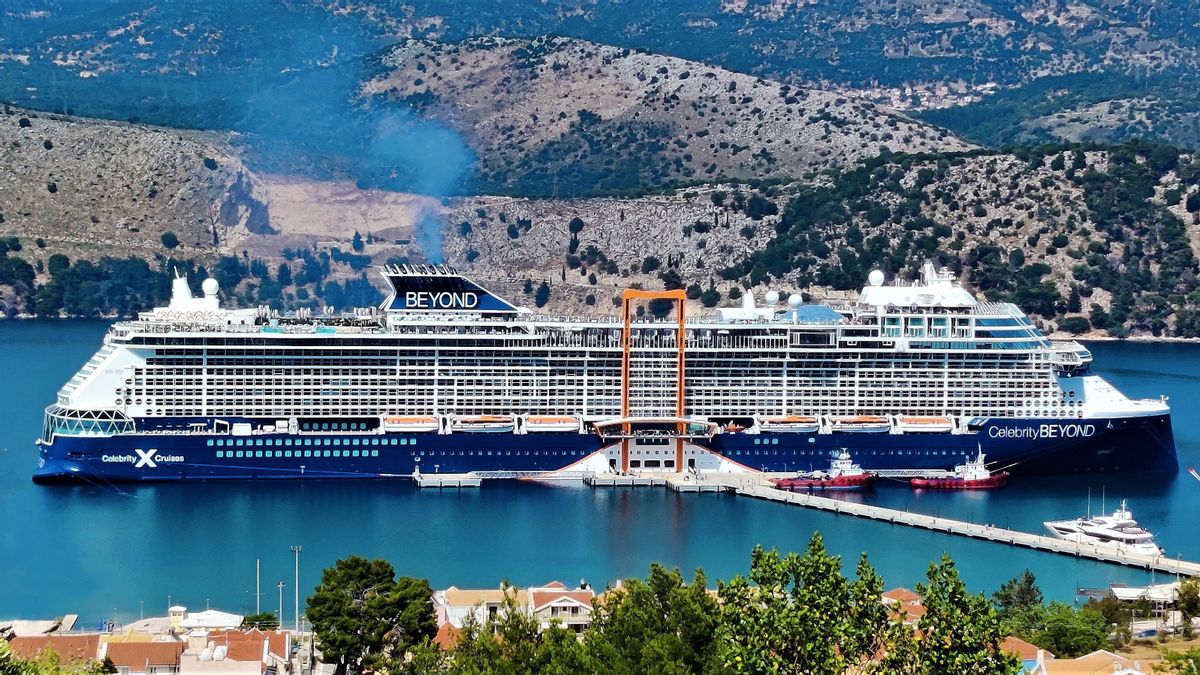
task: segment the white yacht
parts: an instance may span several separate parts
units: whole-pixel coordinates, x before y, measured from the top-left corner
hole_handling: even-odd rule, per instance
[[[1150,556],[1158,556],[1163,554],[1163,549],[1155,543],[1153,535],[1137,523],[1127,505],[1126,500],[1122,500],[1118,509],[1110,516],[1100,516],[1059,521],[1048,521],[1044,524],[1051,534],[1060,539],[1085,544],[1114,548],[1122,552]]]

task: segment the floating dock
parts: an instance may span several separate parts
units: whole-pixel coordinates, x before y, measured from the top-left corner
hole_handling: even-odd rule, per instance
[[[817,496],[812,494],[785,491],[758,484],[747,483],[731,488],[737,494],[782,503],[818,509],[829,512],[849,515],[1017,546],[1160,572],[1200,577],[1200,564],[1161,556],[1147,556],[1122,552],[1104,547],[1076,543],[1050,537],[974,523]]]
[[[413,474],[412,478],[418,488],[452,489],[473,488],[480,488],[482,479],[480,477],[469,474]]]

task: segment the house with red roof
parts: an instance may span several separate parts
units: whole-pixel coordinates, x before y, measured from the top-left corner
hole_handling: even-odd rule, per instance
[[[183,653],[187,643],[180,641],[157,641],[155,642],[106,642],[101,645],[97,658],[101,660],[107,657],[116,666],[118,675],[165,675],[179,673]]]
[[[590,625],[593,606],[592,602],[595,597],[594,590],[585,584],[573,589],[568,589],[560,582],[554,581],[543,586],[528,589],[531,610],[543,629],[547,628],[555,622],[579,635]]]
[[[98,634],[75,635],[51,634],[39,636],[19,636],[10,640],[10,647],[16,656],[23,659],[34,659],[50,651],[58,655],[60,663],[72,665],[83,664],[96,659],[99,647],[100,638]]]

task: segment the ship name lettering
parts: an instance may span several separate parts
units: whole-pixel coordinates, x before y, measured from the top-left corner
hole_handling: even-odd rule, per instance
[[[405,305],[410,308],[463,309],[471,309],[479,306],[479,298],[477,293],[469,292],[442,292],[408,291],[405,295]]]
[[[1085,424],[1072,423],[1068,424],[1042,424],[1037,427],[992,427],[987,430],[990,438],[1018,439],[1073,438],[1087,438],[1095,435],[1096,427],[1092,424]]]

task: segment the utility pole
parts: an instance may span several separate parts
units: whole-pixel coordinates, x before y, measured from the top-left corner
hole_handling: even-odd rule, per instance
[[[294,628],[295,632],[299,635],[299,555],[302,548],[299,544],[290,547],[295,559],[294,594],[294,619],[295,623]]]
[[[255,613],[257,614],[261,613],[261,560],[256,558],[256,591],[255,595],[256,599],[256,608]]]
[[[282,626],[283,618],[283,590],[287,582],[280,580],[282,581],[277,582],[277,585],[279,597],[279,611],[278,609],[279,622]]]

